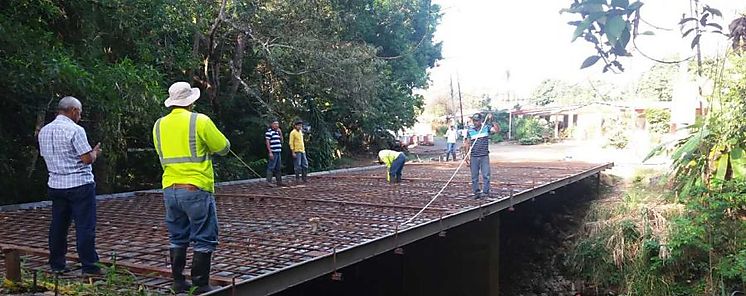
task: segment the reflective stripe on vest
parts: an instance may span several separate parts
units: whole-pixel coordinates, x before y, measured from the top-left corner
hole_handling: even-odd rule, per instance
[[[157,144],[157,151],[161,164],[161,165],[181,163],[199,163],[209,160],[208,154],[201,156],[197,156],[196,131],[196,125],[198,114],[196,113],[191,113],[189,124],[189,143],[190,157],[164,157],[163,155],[161,143],[162,142],[160,130],[160,123],[162,118],[158,119],[155,125],[155,133]]]

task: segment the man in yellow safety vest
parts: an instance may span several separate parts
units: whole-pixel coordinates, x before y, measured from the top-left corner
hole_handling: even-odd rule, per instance
[[[226,155],[230,150],[230,143],[208,116],[192,112],[194,102],[201,96],[198,88],[192,88],[188,82],[175,82],[169,89],[169,96],[164,105],[172,110],[169,114],[157,120],[153,129],[154,145],[163,169],[162,184],[165,206],[165,222],[169,232],[172,275],[174,280],[172,288],[177,293],[188,291],[192,285],[196,287],[195,294],[204,293],[215,289],[209,285],[209,279],[212,253],[218,244],[218,225],[214,195],[214,175],[211,158],[211,154]],[[186,263],[186,252],[190,242],[194,242],[191,275],[192,284],[186,281],[183,273]]]
[[[387,181],[390,183],[400,183],[402,179],[402,172],[405,161],[406,163],[406,158],[403,152],[399,152],[391,150],[381,150],[378,154],[379,161],[387,166]]]

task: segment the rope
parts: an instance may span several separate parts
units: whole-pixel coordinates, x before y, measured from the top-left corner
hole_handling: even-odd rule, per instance
[[[255,171],[239,157],[233,150],[229,150],[231,154],[237,158],[242,164],[257,176],[257,177],[262,178],[262,176]]]
[[[442,193],[450,184],[457,174],[462,167],[466,160],[469,156],[473,148],[476,143],[476,140],[473,140],[467,152],[467,156],[463,158],[456,169],[446,183],[427,204],[408,220],[400,224],[399,226],[403,226],[410,223],[427,209]],[[488,117],[489,119],[492,115],[491,113],[486,116],[482,123],[482,127],[483,129]]]

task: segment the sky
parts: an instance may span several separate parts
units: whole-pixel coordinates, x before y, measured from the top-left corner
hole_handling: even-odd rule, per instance
[[[431,72],[431,87],[424,93],[427,99],[448,95],[450,77],[460,80],[463,93],[472,95],[504,93],[507,89],[519,96],[527,96],[544,79],[559,79],[574,83],[586,81],[591,77],[624,86],[635,80],[655,63],[633,52],[634,57],[621,60],[627,70],[622,74],[601,74],[601,63],[584,70],[579,69],[584,59],[595,53],[591,44],[581,40],[571,43],[571,39],[574,28],[566,23],[579,15],[559,14],[560,9],[568,7],[573,0],[434,0],[441,8],[443,15],[434,38],[443,42],[443,58]],[[667,59],[675,55],[688,56],[692,54],[688,41],[681,40],[678,24],[682,14],[689,11],[689,0],[642,0],[645,4],[641,9],[642,18],[656,26],[674,29],[670,31],[656,30],[641,24],[641,31],[654,30],[655,36],[641,36],[637,43],[645,53],[658,59]],[[701,4],[708,4],[723,11],[725,18],[719,21],[725,27],[736,16],[738,11],[746,12],[746,1],[734,0],[701,0]],[[727,46],[725,37],[703,37],[702,42],[708,54],[722,53]],[[511,80],[505,79],[509,70]]]

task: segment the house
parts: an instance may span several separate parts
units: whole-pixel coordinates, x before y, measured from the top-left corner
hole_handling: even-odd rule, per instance
[[[646,131],[650,128],[646,116],[646,110],[656,109],[671,110],[672,102],[598,102],[566,106],[553,106],[514,110],[510,111],[510,122],[509,139],[513,138],[513,122],[518,118],[529,116],[543,119],[547,121],[553,130],[553,138],[558,139],[563,135],[573,139],[584,140],[602,138],[605,129],[619,128],[618,124],[624,124],[631,131]]]

